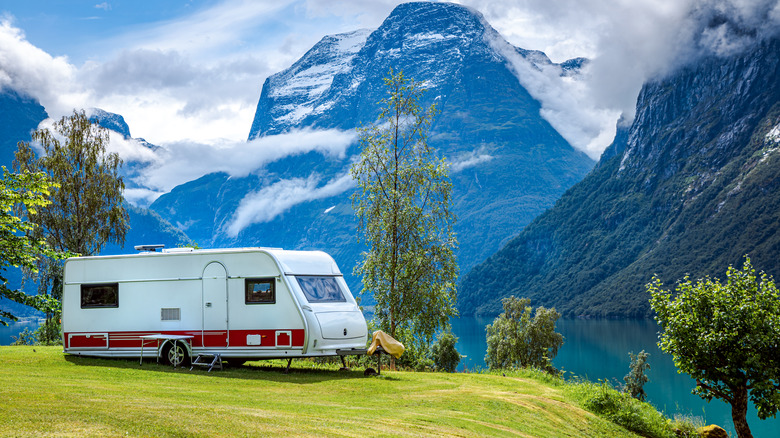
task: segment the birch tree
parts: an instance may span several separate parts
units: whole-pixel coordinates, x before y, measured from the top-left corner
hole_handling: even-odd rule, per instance
[[[425,110],[418,104],[423,91],[421,84],[391,69],[384,81],[388,94],[380,103],[382,109],[375,124],[359,129],[362,150],[359,159],[350,170],[359,188],[351,199],[358,219],[358,239],[369,246],[355,270],[362,278],[363,294],[371,293],[376,301],[375,318],[378,327],[408,345],[427,348],[438,329],[445,327],[451,316],[455,315],[456,285],[458,270],[454,254],[458,242],[452,229],[455,218],[451,211],[452,187],[446,162],[428,145],[427,137],[436,109],[434,104]]]

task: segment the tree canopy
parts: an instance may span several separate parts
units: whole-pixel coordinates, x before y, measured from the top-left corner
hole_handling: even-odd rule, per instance
[[[429,345],[438,328],[445,327],[455,310],[457,267],[454,252],[458,244],[452,228],[455,218],[451,211],[452,186],[446,161],[436,157],[435,152],[427,143],[427,134],[436,110],[434,105],[424,111],[418,104],[423,89],[419,83],[391,70],[384,82],[389,95],[380,102],[382,109],[374,125],[360,129],[361,154],[350,170],[359,187],[352,199],[358,220],[358,239],[369,246],[355,272],[362,277],[363,293],[372,293],[376,302],[375,317],[379,327],[403,342]]]
[[[714,397],[731,404],[734,425],[739,438],[752,437],[746,418],[749,399],[753,402],[761,419],[775,416],[780,406],[780,296],[773,280],[762,272],[758,278],[747,255],[742,270],[731,267],[727,270],[725,282],[706,278],[693,282],[687,277],[679,283],[673,292],[664,290],[661,281],[656,277],[646,286],[651,295],[650,305],[657,313],[656,319],[663,329],[660,335],[659,347],[673,356],[675,364],[680,371],[688,374],[697,381],[693,393],[709,401]]]
[[[531,367],[549,371],[555,371],[551,362],[564,342],[563,334],[555,332],[555,324],[560,315],[554,308],[538,307],[532,317],[533,310],[529,299],[510,296],[502,300],[504,312],[497,317],[486,329],[487,335],[487,353],[484,360],[490,369]]]
[[[31,218],[40,225],[50,246],[59,251],[68,251],[86,256],[96,254],[109,241],[122,244],[128,227],[128,216],[124,207],[124,182],[118,171],[123,162],[118,154],[106,152],[109,139],[108,130],[90,122],[83,111],[74,111],[72,115],[64,117],[54,123],[52,129],[42,128],[32,133],[32,144],[40,147],[40,155],[36,155],[30,143],[19,142],[13,165],[17,171],[43,172],[59,185],[51,190],[49,204],[37,211]]]

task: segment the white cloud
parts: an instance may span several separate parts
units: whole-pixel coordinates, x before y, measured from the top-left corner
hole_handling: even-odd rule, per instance
[[[212,172],[225,172],[233,176],[244,176],[263,167],[267,164],[285,157],[315,151],[332,158],[344,160],[346,150],[356,137],[356,133],[333,129],[325,130],[314,130],[308,128],[277,135],[262,137],[248,142],[225,140],[221,142],[208,144],[188,141],[170,143],[154,152],[155,157],[136,179],[136,183],[158,193],[170,191],[173,187]],[[140,143],[125,142],[127,146],[136,146],[135,150],[125,153],[146,157],[148,149]],[[111,148],[122,148],[121,141],[120,144]]]
[[[54,57],[31,44],[27,41],[23,32],[14,26],[8,18],[2,18],[0,22],[0,88],[10,88],[38,99],[50,114],[65,114],[73,109],[67,102],[81,99],[82,95],[74,84],[76,70],[65,57]]]
[[[517,57],[507,56],[521,82],[542,104],[542,115],[573,145],[596,158],[614,137],[615,125],[621,114],[629,121],[633,119],[638,93],[645,82],[665,75],[684,64],[694,62],[704,54],[726,55],[739,51],[769,35],[776,35],[780,28],[780,2],[776,0],[591,0],[563,0],[552,2],[545,0],[464,0],[460,2],[483,12],[484,17],[512,44],[523,48],[543,50],[557,63],[575,57],[588,57],[590,61],[577,82],[559,78],[554,71],[536,71]]]
[[[248,194],[240,203],[231,221],[225,228],[224,232],[231,237],[236,237],[240,231],[253,224],[268,222],[295,206],[304,202],[336,196],[354,187],[354,180],[348,172],[328,181],[325,185],[319,186],[321,177],[317,175],[311,175],[308,179],[298,178],[279,181],[258,191]]]
[[[102,2],[104,3],[96,4],[94,7],[97,9],[102,9],[105,11],[109,11],[112,9],[110,4],[106,2]]]
[[[464,153],[450,159],[449,162],[449,167],[454,174],[462,171],[467,168],[473,167],[484,162],[494,159],[494,157],[489,154],[486,147],[483,146],[475,150]]]
[[[169,174],[150,173],[150,190],[165,190],[173,183],[209,167],[185,156],[193,152],[213,159],[222,169],[232,166],[208,151],[238,151],[248,133],[264,78],[289,66],[323,36],[367,27],[375,29],[400,1],[318,0],[223,0],[204,7],[192,6],[192,13],[162,22],[125,27],[128,31],[96,40],[93,58],[77,67],[65,57],[54,57],[32,45],[8,18],[0,20],[0,87],[11,87],[39,99],[54,119],[71,112],[73,108],[97,107],[123,115],[135,134],[163,147],[182,164],[154,161],[156,168]],[[780,2],[774,0],[531,0],[461,0],[463,4],[480,11],[511,45],[544,51],[556,62],[581,55],[592,59],[578,79],[561,78],[554,69],[538,69],[511,55],[508,47],[502,48],[524,86],[542,103],[542,114],[570,142],[595,158],[611,140],[620,113],[631,119],[639,90],[646,80],[663,75],[701,53],[730,54],[780,29]],[[109,2],[94,5],[103,9]]]

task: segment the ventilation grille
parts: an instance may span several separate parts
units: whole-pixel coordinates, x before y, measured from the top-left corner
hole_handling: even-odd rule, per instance
[[[180,308],[161,308],[161,321],[180,321]]]

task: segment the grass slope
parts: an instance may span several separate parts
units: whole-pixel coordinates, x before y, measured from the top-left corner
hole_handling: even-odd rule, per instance
[[[148,362],[141,366],[133,360],[106,360],[62,355],[61,347],[0,347],[0,436],[258,436],[277,435],[319,436],[500,436],[557,437],[605,436],[626,437],[635,435],[576,406],[560,384],[548,384],[534,378],[480,374],[384,372],[381,377],[363,377],[362,371],[338,371],[333,366],[319,366],[303,361],[293,363],[291,374],[283,375],[281,363],[255,362],[243,367],[209,373],[199,370],[176,369]]]

